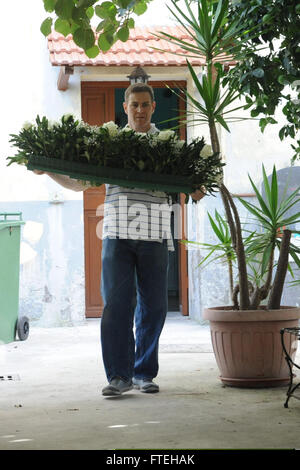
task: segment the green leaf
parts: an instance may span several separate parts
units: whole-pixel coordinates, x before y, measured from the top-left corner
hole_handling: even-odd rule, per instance
[[[117,34],[118,40],[119,38],[122,42],[126,42],[128,40],[129,36],[129,28],[126,26],[124,26],[118,30]]]
[[[230,130],[226,122],[223,117],[219,114],[217,115],[215,115],[215,119],[229,132],[230,132]]]
[[[193,80],[201,97],[203,98],[203,88],[192,66],[188,60],[187,59],[187,64]]]
[[[259,122],[259,125],[261,129],[261,132],[264,132],[266,125],[267,127],[268,122],[266,118],[261,118]]]
[[[286,85],[289,84],[289,80],[283,75],[280,75],[278,78],[278,82],[282,85]]]
[[[271,254],[273,249],[273,245],[271,244],[269,244],[264,251],[263,254],[261,268],[261,275],[263,276],[267,269],[267,268]]]
[[[86,23],[88,22],[88,18],[86,14],[86,9],[82,6],[80,7],[74,7],[72,11],[72,20],[73,20],[78,24],[82,26],[83,21],[84,22]]]
[[[282,223],[282,218],[284,214],[296,204],[297,204],[300,202],[300,198],[295,200],[290,204],[289,204],[282,209],[282,206],[280,205],[278,213],[277,218],[280,222],[281,225]],[[299,217],[300,219],[300,214],[299,212],[292,216],[293,217]]]
[[[278,217],[280,217],[291,207],[297,202],[298,202],[298,199],[297,199],[300,189],[300,187],[299,187],[295,190],[294,190],[292,194],[285,199],[282,199],[278,212]]]
[[[41,25],[40,30],[41,31],[43,35],[47,37],[51,32],[52,22],[52,18],[46,18]]]
[[[211,33],[213,37],[216,36],[220,27],[226,19],[226,15],[228,7],[228,0],[223,1],[221,0],[219,1],[218,2],[218,6],[214,16],[214,21],[213,21]]]
[[[112,2],[106,1],[95,7],[95,11],[96,15],[100,17],[105,19],[108,18],[115,18],[115,17],[117,13],[117,9],[115,5]]]
[[[116,0],[116,2],[121,8],[126,9],[127,9],[127,8],[130,4],[131,2],[132,4],[132,0]]]
[[[283,140],[285,132],[285,127],[284,127],[280,129],[279,133],[279,137],[281,141]]]
[[[97,57],[100,52],[99,47],[96,45],[95,45],[90,48],[86,50],[85,49],[85,53],[89,58],[93,58]]]
[[[251,117],[257,117],[260,113],[260,112],[257,108],[252,110],[251,111]]]
[[[74,1],[72,0],[57,0],[55,7],[55,11],[58,17],[60,17],[62,19],[70,19],[72,16],[72,11],[74,7]]]
[[[275,218],[276,216],[277,209],[278,203],[278,190],[277,175],[275,165],[273,168],[271,186],[271,192],[270,196],[271,196],[270,205],[271,207]],[[266,173],[263,165],[264,178],[265,176],[266,178]]]
[[[55,20],[54,30],[62,34],[66,37],[67,35],[71,33],[71,27],[69,21],[61,19],[62,18],[57,18],[56,22]]]
[[[135,14],[139,16],[145,13],[147,9],[147,7],[146,3],[142,0],[140,2],[135,5],[133,10]]]
[[[77,6],[80,7],[82,6],[86,8],[91,6],[95,4],[96,2],[96,0],[77,0]],[[76,0],[75,1],[76,3]]]
[[[211,45],[211,33],[212,21],[212,17],[209,13],[208,5],[207,4],[207,0],[200,0],[198,3],[198,16],[201,28],[204,37],[208,48],[209,49]]]
[[[44,4],[44,7],[47,12],[53,12],[55,8],[55,5],[57,0],[43,0]]]
[[[212,228],[214,232],[220,241],[222,242],[224,241],[224,237],[222,233],[217,226],[214,221],[210,214],[208,212],[207,216],[208,215],[210,222]]]
[[[89,49],[93,47],[95,43],[95,38],[94,33],[91,29],[79,27],[75,32],[73,36],[73,40],[77,45],[85,50]]]
[[[274,219],[273,215],[270,211],[263,199],[258,189],[255,185],[253,181],[250,176],[248,176],[253,189],[254,189],[255,192],[260,206],[261,207],[261,211],[262,213],[273,221]]]
[[[261,214],[259,210],[256,209],[258,208],[239,197],[238,196],[238,200],[244,205],[247,210],[251,213],[265,226],[269,228],[272,228],[272,223],[266,218],[262,215]]]
[[[263,181],[265,191],[268,201],[270,207],[271,207],[271,203],[272,199],[271,194],[271,189],[268,180],[265,170],[264,165],[262,165]],[[274,172],[274,169],[273,170]]]
[[[296,224],[300,222],[300,214],[299,212],[291,216],[286,219],[282,219],[278,220],[278,227],[287,226],[292,224]]]
[[[75,31],[80,28],[80,25],[74,22],[71,22],[71,34],[74,35]]]
[[[296,250],[294,250],[290,248],[290,254],[292,257],[295,263],[297,264],[298,268],[300,268],[300,260],[295,251]],[[300,281],[300,280],[298,281],[299,283]]]
[[[103,33],[99,36],[98,41],[98,45],[100,49],[104,52],[108,51],[111,47],[114,41],[113,35],[105,33]]]
[[[135,22],[133,18],[129,18],[128,23],[127,23],[129,28],[131,29],[135,27]]]
[[[102,20],[97,26],[96,31],[99,32],[104,29],[107,24],[107,20]]]
[[[86,13],[87,17],[90,19],[93,17],[94,13],[94,9],[91,5],[91,7],[87,8]]]

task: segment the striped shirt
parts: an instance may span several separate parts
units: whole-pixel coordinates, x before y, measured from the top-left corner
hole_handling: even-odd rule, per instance
[[[153,191],[137,188],[132,189],[110,184],[106,184],[106,196],[104,205],[103,238],[110,237],[115,238],[161,242],[167,238],[168,248],[170,251],[174,251],[174,246],[171,231],[171,205],[168,197],[164,192],[158,191]],[[152,123],[149,133],[160,132]]]

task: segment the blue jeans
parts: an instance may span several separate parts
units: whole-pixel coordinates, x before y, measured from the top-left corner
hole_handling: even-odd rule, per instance
[[[108,381],[117,376],[127,380],[133,377],[140,378],[154,378],[158,372],[158,347],[159,339],[166,317],[168,306],[168,250],[166,241],[160,242],[104,238],[102,249],[102,269],[101,288],[104,307],[101,322],[101,337],[103,361]],[[135,292],[137,292],[137,303],[135,308]],[[135,338],[133,329],[134,325],[135,316]]]

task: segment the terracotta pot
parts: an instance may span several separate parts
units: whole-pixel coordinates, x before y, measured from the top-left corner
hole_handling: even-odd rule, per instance
[[[220,380],[227,385],[237,387],[249,387],[253,388],[282,386],[288,384],[290,379],[289,371],[282,348],[280,330],[284,328],[293,328],[299,326],[300,308],[296,307],[282,307],[278,310],[267,310],[262,307],[258,310],[239,311],[230,309],[233,307],[217,307],[204,309],[203,318],[210,321],[212,344],[218,366],[221,373]],[[293,335],[284,334],[286,348],[292,359],[295,357],[298,341]]]

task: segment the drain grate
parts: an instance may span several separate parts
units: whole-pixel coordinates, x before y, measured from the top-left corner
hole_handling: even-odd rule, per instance
[[[13,374],[15,375],[0,375],[0,381],[16,381],[20,380],[20,376],[17,374]]]

